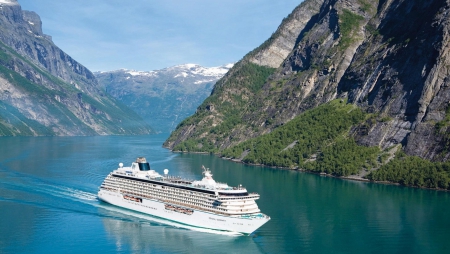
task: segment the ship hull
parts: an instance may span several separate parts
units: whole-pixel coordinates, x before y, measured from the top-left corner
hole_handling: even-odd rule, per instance
[[[249,216],[248,218],[227,216],[203,211],[177,205],[171,206],[171,204],[152,199],[148,199],[141,197],[134,199],[117,192],[101,189],[98,194],[98,198],[103,201],[117,206],[162,218],[195,227],[222,231],[226,231],[246,234],[250,234],[267,222],[270,218],[266,216]],[[181,211],[185,208],[187,212],[180,212],[178,209],[173,209],[173,207],[181,208]]]

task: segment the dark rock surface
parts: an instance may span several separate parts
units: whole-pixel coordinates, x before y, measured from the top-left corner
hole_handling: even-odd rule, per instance
[[[351,130],[352,134],[360,144],[385,148],[401,143],[408,154],[434,160],[448,160],[449,104],[450,99],[449,82],[450,1],[431,0],[425,1],[391,0],[370,1],[364,0],[306,0],[289,15],[270,39],[242,59],[215,87],[212,95],[215,99],[215,111],[208,111],[203,104],[195,114],[179,126],[165,144],[169,149],[182,142],[205,142],[205,137],[219,150],[271,131],[278,126],[282,125],[306,110],[337,98],[347,99],[373,115],[370,121]],[[238,80],[243,75],[238,70],[248,62],[277,68],[256,93],[250,95],[244,86],[240,88],[229,80]],[[218,137],[210,134],[205,124],[212,121],[217,124],[227,122],[219,108],[224,102],[239,105],[229,94],[246,97],[252,106],[237,108],[240,120],[224,136]]]

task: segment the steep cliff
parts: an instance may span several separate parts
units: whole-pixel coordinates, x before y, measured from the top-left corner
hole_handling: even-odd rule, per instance
[[[204,67],[194,64],[186,64],[169,67],[160,70],[144,71],[120,70],[94,73],[100,84],[106,91],[106,92],[132,109],[137,113],[158,132],[169,133],[174,130],[178,123],[195,112],[196,108],[209,96],[214,85],[234,64],[229,64],[224,66],[214,67]]]
[[[42,33],[42,23],[36,12],[22,11],[20,6],[16,0],[1,0],[0,6],[0,135],[85,135],[128,134],[142,134],[151,132],[150,128],[139,116],[99,88],[97,81],[92,73],[61,50],[52,42],[51,37]]]
[[[364,108],[369,112],[375,112],[390,120],[366,125],[368,130],[362,135],[358,135],[358,142],[365,145],[385,148],[400,141],[405,147],[406,153],[429,159],[442,160],[447,160],[449,153],[446,142],[448,130],[448,124],[445,119],[450,97],[449,82],[449,31],[450,27],[448,10],[450,6],[448,1],[385,1],[380,3],[377,16],[368,24],[371,31],[354,56],[352,63],[338,87],[338,93],[347,95],[350,101]]]
[[[268,133],[292,120],[306,110],[311,109],[337,98],[347,99],[368,114],[370,118],[352,127],[350,133],[359,145],[377,146],[383,149],[401,143],[408,154],[434,160],[447,160],[449,155],[448,147],[450,140],[449,130],[450,118],[448,72],[449,60],[449,1],[430,0],[426,1],[386,0],[375,1],[359,0],[305,0],[281,24],[277,31],[262,45],[248,54],[230,70],[228,74],[216,84],[212,94],[197,110],[195,114],[181,123],[165,143],[167,147],[177,150],[218,152],[252,138]]]

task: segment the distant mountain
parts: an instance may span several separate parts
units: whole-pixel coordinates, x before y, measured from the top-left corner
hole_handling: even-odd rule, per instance
[[[218,67],[204,67],[194,64],[183,64],[159,70],[149,71],[120,70],[94,73],[100,84],[108,94],[119,100],[132,109],[157,131],[168,133],[174,129],[180,121],[193,114],[198,106],[202,103],[205,98],[209,96],[216,81],[223,77],[234,64],[229,64]]]
[[[50,36],[43,34],[42,29],[42,22],[36,13],[22,10],[17,0],[0,0],[0,136],[11,136],[24,135],[28,136],[51,135],[97,135],[120,134],[146,134],[151,132],[151,128],[136,114],[131,110],[99,88],[97,81],[90,71],[60,49],[53,43]]]

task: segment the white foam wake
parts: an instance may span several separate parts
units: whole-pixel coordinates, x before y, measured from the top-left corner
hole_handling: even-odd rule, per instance
[[[66,195],[74,198],[77,199],[91,201],[97,200],[97,195],[92,193],[87,192],[71,188],[67,188],[67,187],[62,191],[63,195]]]
[[[118,213],[124,215],[130,216],[136,218],[159,224],[167,225],[172,227],[186,229],[194,231],[223,235],[236,236],[240,236],[244,234],[236,232],[221,231],[217,230],[202,228],[195,227],[160,218],[138,212],[115,206],[106,203],[100,202],[96,206],[102,208],[111,212]]]

